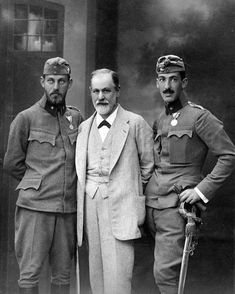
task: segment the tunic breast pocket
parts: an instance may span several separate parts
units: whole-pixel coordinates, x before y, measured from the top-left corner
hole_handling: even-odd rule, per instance
[[[42,144],[43,143],[48,143],[52,145],[53,146],[55,146],[55,142],[56,136],[54,134],[46,133],[40,130],[31,130],[30,133],[28,140],[29,141],[37,141]]]
[[[190,157],[191,159],[190,153],[190,149],[189,147],[191,143],[193,132],[192,130],[172,130],[168,132],[169,144],[169,155],[170,163],[177,164],[189,163],[191,162]]]
[[[34,154],[39,158],[46,158],[44,157],[49,155],[47,154],[52,154],[54,149],[55,149],[56,139],[56,135],[42,131],[43,130],[30,130],[30,134],[28,140],[29,141],[28,148],[28,152],[33,152],[30,154]]]

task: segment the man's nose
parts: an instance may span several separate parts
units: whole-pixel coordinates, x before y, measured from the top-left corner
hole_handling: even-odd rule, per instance
[[[103,91],[99,91],[98,98],[100,100],[104,98],[104,96]]]
[[[54,87],[52,88],[57,89],[59,88],[59,84],[56,80],[54,83]]]
[[[170,82],[170,80],[165,80],[165,84],[164,87],[165,89],[169,89],[171,85]]]

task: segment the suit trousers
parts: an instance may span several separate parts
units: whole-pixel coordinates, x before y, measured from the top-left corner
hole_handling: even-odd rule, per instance
[[[154,259],[154,275],[156,283],[161,293],[162,294],[177,294],[180,270],[182,258],[185,236],[185,221],[179,212],[178,207],[169,208],[163,209],[158,209],[147,207],[146,219],[148,227],[152,236],[155,238]]]
[[[109,197],[103,198],[99,188],[93,199],[87,193],[85,196],[85,232],[88,243],[89,257],[89,268],[91,289],[93,294],[131,294],[131,282],[134,263],[134,245],[133,240],[122,241],[115,238],[112,233],[111,222],[109,212]]]
[[[15,245],[16,257],[19,265],[20,273],[20,277],[18,281],[19,286],[23,288],[30,288],[38,285],[40,273],[44,262],[49,254],[49,262],[51,266],[51,283],[58,285],[68,285],[70,281],[71,262],[76,250],[76,213],[67,214],[44,212],[35,211],[19,207],[17,206],[15,216]]]

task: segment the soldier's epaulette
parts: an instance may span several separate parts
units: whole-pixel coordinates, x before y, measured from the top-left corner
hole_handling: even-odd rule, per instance
[[[188,100],[188,105],[192,107],[199,108],[197,109],[205,110],[205,108],[204,108],[200,105],[193,103],[189,101]]]
[[[76,107],[71,105],[67,105],[67,108],[78,111],[79,112],[81,111]]]

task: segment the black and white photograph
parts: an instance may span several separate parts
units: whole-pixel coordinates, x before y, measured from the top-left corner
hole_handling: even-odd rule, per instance
[[[0,124],[0,294],[233,294],[235,290],[235,236],[234,232],[235,194],[235,0],[4,0],[0,0],[0,63],[1,67]]]

